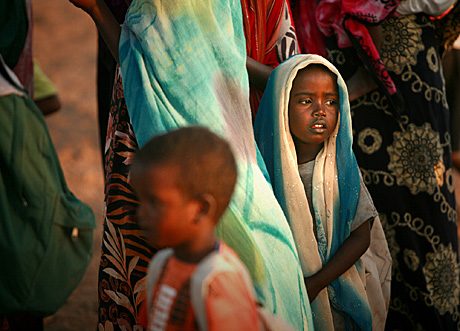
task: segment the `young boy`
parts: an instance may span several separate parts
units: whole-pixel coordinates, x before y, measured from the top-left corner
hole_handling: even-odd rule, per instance
[[[256,119],[255,128],[257,142],[267,167],[275,193],[289,220],[294,236],[305,278],[305,283],[312,306],[315,328],[320,330],[357,328],[371,331],[374,316],[374,329],[383,329],[388,299],[383,296],[379,280],[375,289],[365,289],[364,272],[360,259],[369,247],[371,223],[383,239],[381,226],[371,198],[361,179],[359,169],[352,151],[351,121],[346,86],[338,71],[326,60],[317,55],[299,55],[290,58],[278,67],[271,76]],[[379,249],[387,263],[383,267],[385,276],[389,275],[389,252],[385,241],[379,240],[376,244],[384,244]],[[371,258],[369,268],[375,270],[375,262]],[[368,295],[373,302],[378,302],[370,308]]]
[[[156,254],[150,264],[147,276],[147,299],[142,307],[140,321],[149,330],[193,330],[197,329],[220,330],[257,330],[261,327],[253,293],[253,289],[249,274],[234,252],[216,238],[213,230],[229,204],[237,178],[237,171],[234,158],[229,146],[225,141],[207,129],[198,127],[186,127],[153,138],[141,148],[134,158],[131,171],[131,180],[140,200],[138,212],[138,223],[144,231],[147,241],[154,247],[161,250]]]

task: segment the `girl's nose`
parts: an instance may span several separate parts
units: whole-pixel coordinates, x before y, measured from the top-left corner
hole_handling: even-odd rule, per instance
[[[317,103],[313,111],[313,116],[316,117],[323,117],[327,114],[326,113],[322,104],[318,103]]]

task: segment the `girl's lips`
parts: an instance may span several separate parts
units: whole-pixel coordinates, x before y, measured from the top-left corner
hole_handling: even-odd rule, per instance
[[[314,128],[324,128],[324,125],[322,124],[317,124],[319,123],[315,124],[311,127]]]
[[[316,132],[318,133],[322,133],[326,131],[327,129],[326,125],[323,123],[319,123],[317,122],[310,127],[310,131]]]

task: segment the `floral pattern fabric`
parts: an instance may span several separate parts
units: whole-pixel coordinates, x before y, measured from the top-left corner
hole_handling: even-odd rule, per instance
[[[460,330],[460,293],[457,219],[450,152],[449,115],[440,65],[441,61],[434,23],[425,13],[386,19],[382,24],[383,32],[381,58],[393,81],[404,97],[404,114],[397,120],[391,113],[384,93],[379,88],[351,102],[354,134],[354,151],[363,175],[363,179],[371,194],[380,216],[393,260],[390,309],[386,325],[387,330]],[[340,69],[346,66],[356,66],[359,62],[355,54],[348,49],[338,49],[327,39],[329,57]]]

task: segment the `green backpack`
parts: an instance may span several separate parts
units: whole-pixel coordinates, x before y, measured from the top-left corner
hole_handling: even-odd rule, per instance
[[[28,95],[24,97],[12,94],[0,97],[0,287],[0,315],[24,311],[40,316],[47,316],[55,313],[64,303],[82,279],[92,256],[94,220],[94,214],[90,208],[75,197],[68,188],[53,144],[50,137],[43,115]],[[12,82],[5,69],[0,57],[0,74]]]

